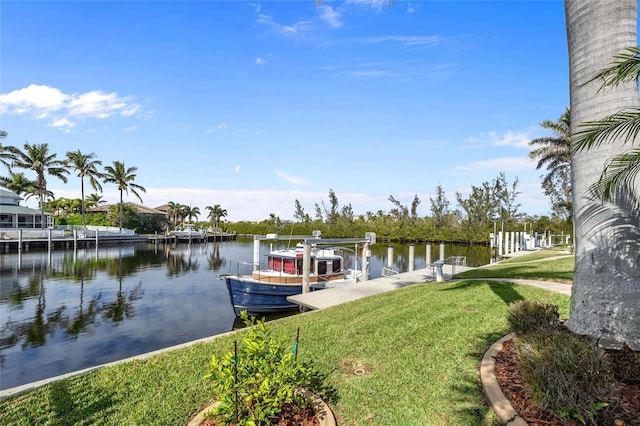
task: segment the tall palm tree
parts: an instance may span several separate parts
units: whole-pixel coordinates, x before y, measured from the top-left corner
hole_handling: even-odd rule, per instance
[[[554,136],[550,136],[533,139],[529,142],[529,146],[536,147],[529,154],[530,159],[538,160],[536,168],[538,170],[546,165],[547,174],[543,180],[543,184],[552,182],[554,175],[570,168],[571,153],[570,146],[571,139],[570,116],[570,110],[568,107],[557,121],[545,120],[539,125],[544,128],[551,130]]]
[[[220,205],[219,204],[215,204],[212,208],[212,206],[206,206],[205,209],[209,210],[209,214],[208,216],[212,221],[216,229],[219,228],[220,223],[220,219],[227,216],[227,211],[226,209],[222,209]]]
[[[68,164],[71,167],[77,172],[77,176],[81,178],[81,209],[82,223],[83,227],[86,227],[85,214],[84,179],[87,176],[92,187],[97,191],[102,191],[102,187],[98,179],[103,177],[101,172],[97,171],[97,166],[102,165],[102,162],[98,160],[94,160],[95,156],[95,153],[86,154],[82,153],[79,149],[76,151],[66,153]]]
[[[595,199],[591,195],[590,187],[598,181],[608,159],[624,153],[624,140],[617,135],[610,143],[591,146],[590,150],[574,151],[571,160],[575,239],[575,265],[569,318],[566,325],[574,332],[599,339],[601,344],[611,347],[619,347],[624,343],[635,350],[640,350],[640,322],[637,317],[640,304],[640,276],[637,258],[640,243],[637,237],[638,228],[621,220],[621,214],[637,219],[637,213],[629,209],[632,204],[626,200],[616,204]],[[572,139],[571,146],[575,148],[580,123],[594,122],[627,108],[640,108],[640,99],[636,82],[625,82],[600,90],[600,85],[590,79],[609,66],[614,56],[637,44],[637,22],[638,0],[565,0],[565,9],[569,55],[571,127]]]
[[[173,224],[175,229],[177,227],[178,219],[182,207],[180,203],[176,203],[172,201],[170,201],[166,204],[168,205],[167,214],[168,218]]]
[[[201,214],[199,208],[200,207],[197,207],[185,206],[185,211],[184,209],[185,217],[187,217],[191,222],[191,219],[196,218]]]
[[[29,144],[28,142],[24,144],[24,151],[12,146],[6,148],[11,155],[12,163],[14,167],[29,169],[35,171],[37,178],[36,182],[38,191],[40,209],[42,218],[41,223],[43,230],[46,225],[44,217],[44,204],[46,195],[48,194],[46,176],[47,174],[58,178],[66,183],[68,179],[65,175],[69,173],[66,167],[66,163],[61,160],[56,160],[56,153],[50,154],[48,144]]]
[[[545,166],[547,171],[543,178],[542,187],[551,198],[554,212],[561,215],[571,218],[573,214],[572,210],[570,178],[571,172],[571,147],[570,109],[568,107],[557,121],[546,120],[541,123],[541,127],[551,130],[554,135],[533,139],[528,145],[535,148],[529,154],[530,158],[538,161],[536,169],[538,170]]]
[[[119,227],[121,231],[123,227],[123,191],[129,193],[130,190],[142,203],[142,199],[137,191],[147,192],[145,188],[133,182],[135,180],[136,176],[137,167],[132,167],[126,168],[124,162],[114,161],[112,166],[105,166],[103,175],[104,183],[116,184],[120,193],[119,214]]]

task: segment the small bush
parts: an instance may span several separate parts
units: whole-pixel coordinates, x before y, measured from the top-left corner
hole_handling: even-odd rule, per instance
[[[612,397],[612,370],[605,352],[588,339],[576,335],[563,327],[547,327],[518,337],[514,342],[526,384],[532,392],[537,406],[564,420],[574,419],[588,425],[604,424],[602,418],[598,419],[598,414],[605,414],[601,409],[607,406]]]
[[[254,318],[249,319],[244,311],[241,316],[249,328],[240,346],[220,359],[214,355],[209,366],[209,373],[204,378],[212,382],[214,398],[220,403],[210,414],[219,424],[252,426],[267,425],[278,416],[285,404],[292,404],[301,409],[310,406],[311,400],[299,391],[303,388],[322,396],[330,389],[323,384],[325,377],[309,364],[298,362],[296,358],[297,342],[291,346],[287,345],[284,338],[274,336],[263,320],[256,323]]]
[[[558,305],[541,303],[527,300],[523,300],[509,305],[507,316],[507,320],[511,331],[518,334],[534,331],[543,327],[547,327],[558,323],[559,319]]]

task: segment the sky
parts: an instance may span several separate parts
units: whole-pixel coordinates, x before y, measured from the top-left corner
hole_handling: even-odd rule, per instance
[[[420,216],[430,215],[430,199],[441,185],[453,210],[458,207],[455,194],[469,195],[472,185],[479,186],[504,172],[509,184],[517,180],[519,211],[531,215],[550,215],[550,204],[540,187],[542,171],[529,157],[529,140],[552,134],[539,126],[543,120],[557,120],[569,104],[568,58],[563,1],[397,1],[390,4],[382,0],[313,1],[4,1],[0,2],[0,128],[9,134],[1,143],[22,148],[25,143],[47,143],[60,160],[71,150],[93,155],[105,166],[117,161],[137,168],[135,182],[147,190],[141,194],[144,206],[157,207],[170,201],[199,208],[205,221],[208,206],[218,205],[227,210],[226,221],[266,220],[272,212],[284,220],[293,219],[295,199],[313,219],[316,204],[330,206],[328,194],[333,189],[341,207],[350,204],[356,215],[393,209],[390,196],[409,207],[416,194],[421,201],[417,211]],[[51,176],[46,183],[56,198],[80,198],[80,179],[72,172],[66,184]],[[117,186],[104,184],[102,197],[111,204],[120,201]],[[140,203],[131,192],[123,200]],[[32,198],[21,205],[37,207]],[[86,194],[96,192],[86,184]]]

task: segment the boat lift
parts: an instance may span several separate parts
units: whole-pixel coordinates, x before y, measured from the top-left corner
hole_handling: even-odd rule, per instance
[[[302,293],[308,293],[310,289],[311,253],[311,246],[326,245],[351,244],[364,244],[362,252],[362,280],[366,282],[367,278],[368,260],[371,254],[368,247],[376,243],[376,234],[373,232],[367,232],[364,238],[331,238],[325,239],[321,238],[321,231],[315,229],[311,235],[294,235],[282,236],[278,234],[254,235],[253,260],[253,271],[259,271],[260,249],[260,242],[267,240],[301,240],[303,247],[303,268]]]

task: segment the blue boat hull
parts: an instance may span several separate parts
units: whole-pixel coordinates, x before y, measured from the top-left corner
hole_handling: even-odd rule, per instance
[[[286,297],[302,293],[302,285],[282,285],[271,283],[263,283],[250,279],[243,279],[231,276],[227,276],[225,279],[229,293],[231,302],[237,316],[242,310],[246,311],[251,315],[283,312],[297,310],[299,306],[288,301]]]

